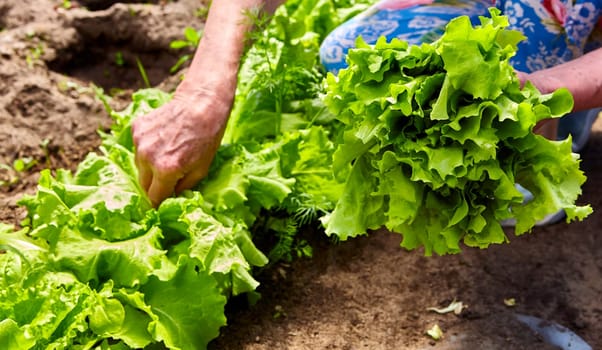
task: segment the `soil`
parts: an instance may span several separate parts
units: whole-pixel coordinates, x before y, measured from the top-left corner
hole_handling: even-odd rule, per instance
[[[409,252],[399,247],[401,236],[383,230],[346,242],[332,242],[316,231],[313,236],[314,257],[277,265],[258,272],[262,297],[255,305],[249,306],[245,298],[231,299],[227,311],[229,325],[223,328],[221,336],[209,345],[213,349],[556,349],[515,318],[517,314],[530,315],[565,326],[580,336],[594,349],[602,348],[602,186],[602,121],[601,117],[594,126],[590,142],[582,154],[582,168],[588,177],[580,202],[592,204],[595,213],[582,222],[537,227],[529,234],[517,238],[508,230],[511,243],[482,250],[467,248],[459,255],[426,258],[421,250]],[[185,26],[201,27],[204,2],[199,0],[118,2],[97,0],[71,1],[71,8],[66,9],[60,0],[0,0],[0,164],[12,164],[13,160],[31,158],[37,163],[26,172],[0,170],[0,180],[15,182],[0,187],[0,221],[17,224],[25,214],[16,202],[22,195],[34,192],[39,170],[64,168],[74,170],[86,154],[96,150],[100,142],[97,130],[106,130],[112,121],[93,91],[92,84],[112,93],[111,107],[120,110],[127,102],[131,91],[146,86],[135,59],[141,62],[152,86],[173,90],[180,76],[170,74],[169,69],[184,52],[169,49],[170,41],[181,38]],[[426,309],[430,307],[444,307],[455,300],[465,305],[460,314],[439,314]],[[425,333],[436,324],[443,330],[443,338],[436,342]],[[516,300],[513,306],[506,305],[509,298]]]

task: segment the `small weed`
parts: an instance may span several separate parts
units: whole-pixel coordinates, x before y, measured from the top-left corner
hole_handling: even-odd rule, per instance
[[[37,33],[33,30],[29,30],[25,33],[26,39],[30,40],[34,38],[35,38],[36,34]]]
[[[208,1],[210,2],[206,5],[202,7],[197,8],[194,14],[196,17],[204,21],[206,21],[206,20],[208,16],[209,9],[211,6],[211,1]]]
[[[29,68],[32,68],[35,64],[39,63],[40,58],[44,55],[45,49],[43,41],[42,43],[43,38],[37,34],[34,30],[28,30],[25,34],[25,40],[30,42],[26,50],[27,50],[25,57],[25,59]]]
[[[91,84],[91,88],[94,93],[95,96],[103,105],[108,114],[110,114],[114,111],[110,105],[111,96],[115,96],[119,94],[123,93],[123,90],[116,88],[114,88],[109,91],[109,95],[107,95],[104,91],[104,89],[93,84]]]
[[[311,258],[313,255],[313,250],[311,246],[306,240],[300,240],[297,244],[293,249],[297,256],[297,258]]]
[[[286,317],[287,315],[284,309],[281,305],[276,305],[274,308],[273,318],[276,319],[278,319],[282,317]]]
[[[74,92],[78,94],[93,94],[94,90],[90,87],[84,86],[79,84],[79,83],[69,80],[62,80],[57,83],[57,86],[60,91],[64,93],[70,92]]]
[[[36,160],[30,157],[23,157],[25,158],[20,158],[15,160],[13,163],[13,169],[18,172],[24,172],[32,168],[37,162]]]
[[[182,56],[178,59],[178,60],[170,69],[170,73],[174,74],[175,73],[181,68],[181,66],[191,59],[191,55],[187,54]]]
[[[187,48],[196,49],[199,43],[202,36],[203,31],[201,29],[197,30],[191,27],[186,27],[184,31],[184,40],[175,40],[170,43],[170,48],[177,50]],[[192,56],[189,54],[185,54],[179,58],[177,62],[170,68],[170,73],[174,73],[178,71],[181,67],[184,64],[191,59]]]
[[[196,30],[191,27],[186,27],[184,30],[184,40],[175,40],[170,43],[170,48],[175,49],[179,49],[187,47],[196,48],[198,45],[202,36],[202,30]]]
[[[44,154],[46,168],[50,168],[51,166],[51,161],[49,145],[50,145],[50,139],[46,138],[41,141],[40,146],[41,147]]]
[[[29,68],[31,68],[37,63],[38,63],[41,57],[44,53],[44,46],[41,42],[34,47],[29,48],[29,51],[26,56],[26,61]]]
[[[246,20],[252,25],[253,29],[249,31],[245,34],[245,45],[246,47],[245,52],[249,49],[252,44],[258,41],[264,37],[264,32],[271,20],[271,16],[267,13],[263,12],[258,8],[252,8],[245,11]]]
[[[119,51],[115,53],[115,64],[120,67],[122,67],[125,65],[125,61],[123,55],[120,51]]]
[[[142,63],[138,57],[136,57],[136,61],[138,69],[145,84],[146,88],[151,88],[151,85],[147,75],[146,71],[143,66]]]
[[[12,165],[0,164],[0,171],[1,171],[7,174],[0,178],[0,187],[9,187],[18,183],[23,176],[27,171],[37,164],[36,160],[30,157],[24,157],[13,160]]]

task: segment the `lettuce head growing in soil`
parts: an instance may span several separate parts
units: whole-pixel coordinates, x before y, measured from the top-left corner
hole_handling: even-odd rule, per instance
[[[138,183],[130,125],[135,118],[167,102],[171,96],[158,90],[138,90],[127,110],[110,112],[115,121],[111,133],[104,134],[100,153],[90,153],[73,174],[63,170],[41,172],[37,194],[21,199],[29,214],[21,229],[0,225],[0,342],[2,349],[130,349],[157,345],[172,349],[204,349],[226,323],[224,308],[229,297],[244,294],[254,297],[258,283],[253,275],[261,268],[279,260],[311,255],[311,248],[297,234],[309,224],[321,222],[327,233],[344,240],[383,226],[403,235],[402,246],[408,249],[424,247],[426,254],[458,253],[462,244],[479,247],[508,241],[499,221],[516,218],[516,234],[528,232],[541,217],[562,209],[569,220],[585,218],[592,208],[575,204],[585,178],[568,140],[550,141],[532,132],[539,120],[559,117],[572,109],[572,98],[566,89],[543,96],[528,82],[523,89],[508,61],[522,36],[505,28],[508,21],[495,10],[475,28],[464,16],[451,21],[442,37],[434,43],[410,47],[406,42],[380,40],[373,46],[361,42],[348,55],[349,68],[326,78],[318,62],[319,44],[326,34],[345,19],[367,7],[367,1],[294,0],[281,7],[245,58],[228,130],[207,178],[194,188],[153,208]],[[525,203],[517,183],[532,192],[534,199]]]

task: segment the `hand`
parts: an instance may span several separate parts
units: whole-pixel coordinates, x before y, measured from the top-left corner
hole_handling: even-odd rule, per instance
[[[538,72],[528,73],[520,71],[515,71],[521,83],[521,87],[528,81],[532,83],[542,94],[550,93],[557,89],[557,83],[553,79],[549,79],[546,74],[542,74]]]
[[[557,140],[558,130],[558,119],[546,119],[538,122],[536,126],[534,127],[533,132],[537,134],[541,135],[548,139],[553,140]],[[547,86],[545,81],[539,81],[537,77],[531,74],[520,71],[516,71],[518,77],[521,83],[522,87],[526,81],[530,81],[540,92],[544,93],[548,93],[549,88]]]
[[[165,198],[192,187],[207,175],[211,163],[220,144],[231,107],[231,100],[222,98],[208,90],[199,92],[191,93],[177,92],[172,101],[154,111],[135,120],[132,129],[133,138],[136,149],[136,162],[139,172],[139,180],[142,187],[148,194],[153,206],[158,206]]]
[[[267,5],[270,10],[284,0],[238,0],[236,1],[214,1],[211,6],[200,42],[185,78],[180,84],[172,101],[160,108],[136,120],[133,125],[132,132],[136,149],[136,162],[139,172],[139,180],[155,208],[164,199],[173,194],[192,187],[208,173],[209,167],[220,144],[233,101],[241,58],[244,51],[246,34],[251,30],[253,25],[247,18],[247,11]]]
[[[602,65],[598,64],[602,61],[602,48],[598,48],[572,60],[544,69],[527,74],[522,73],[518,75],[522,82],[527,80],[531,82],[543,93],[550,93],[562,87],[567,88],[573,96],[574,102],[573,111],[577,112],[600,107],[602,106]]]

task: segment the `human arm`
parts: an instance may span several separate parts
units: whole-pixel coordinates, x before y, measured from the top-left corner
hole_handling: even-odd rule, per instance
[[[523,73],[519,74],[521,81],[529,81],[535,85],[542,93],[550,93],[561,87],[565,87],[572,93],[574,100],[574,106],[573,111],[581,111],[597,107],[602,107],[602,47],[573,60],[560,64],[556,66],[527,74]]]
[[[136,163],[139,173],[139,182],[148,195],[154,206],[173,194],[192,187],[207,174],[209,167],[220,144],[233,102],[237,81],[238,71],[245,46],[246,33],[254,28],[248,14],[259,8],[267,12],[273,11],[284,0],[214,0],[210,8],[203,35],[188,72],[177,88],[172,101],[152,112],[135,120],[131,130],[136,148]]]

